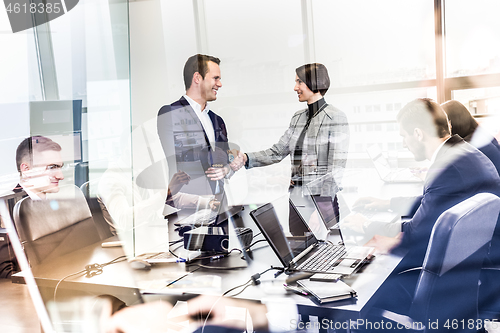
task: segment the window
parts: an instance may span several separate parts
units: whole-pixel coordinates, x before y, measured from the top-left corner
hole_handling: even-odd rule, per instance
[[[472,75],[483,74],[500,73],[500,46],[495,41],[500,40],[500,22],[497,15],[500,11],[500,2],[488,0],[477,0],[473,1],[465,0],[455,0],[451,1],[446,1],[445,8],[446,42],[446,77],[458,77]]]
[[[434,0],[412,0],[408,1],[390,0],[368,1],[337,1],[321,0],[313,2],[313,8],[316,60],[325,64],[331,73],[332,87],[345,87],[433,79],[436,75],[434,49]]]

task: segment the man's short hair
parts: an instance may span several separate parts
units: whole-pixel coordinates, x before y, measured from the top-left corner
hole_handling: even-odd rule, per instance
[[[186,90],[188,90],[191,86],[194,73],[198,72],[204,78],[206,74],[209,70],[208,66],[208,62],[213,62],[219,65],[220,63],[220,59],[209,55],[197,54],[192,56],[186,61],[183,74],[184,76],[184,81]]]
[[[49,138],[42,136],[33,136],[25,139],[21,142],[17,148],[16,153],[16,162],[18,171],[21,172],[21,163],[29,163],[31,167],[33,163],[33,152],[39,153],[45,151],[51,150],[56,151],[61,151],[61,146]]]
[[[431,99],[429,98],[420,98],[410,102],[400,110],[397,116],[397,120],[405,131],[410,134],[414,131],[415,128],[419,128],[423,130],[427,133],[437,137],[442,138],[450,134],[450,129],[448,119],[446,114],[440,105]]]
[[[323,97],[328,90],[330,86],[330,80],[327,68],[323,64],[317,63],[312,63],[310,64],[306,64],[301,66],[296,69],[296,73],[300,80],[302,80],[311,91],[315,93],[320,92]]]

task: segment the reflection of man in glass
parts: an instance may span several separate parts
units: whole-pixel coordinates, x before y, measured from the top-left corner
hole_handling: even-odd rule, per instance
[[[63,165],[60,145],[48,138],[41,136],[33,136],[25,139],[20,143],[16,151],[16,160],[17,168],[20,174],[20,182],[13,192],[21,192],[23,189],[32,200],[45,200],[47,193],[55,193],[59,192],[59,181],[64,179],[61,169]],[[18,266],[15,258],[10,254],[6,244],[0,247],[0,278],[10,277],[15,271]],[[2,222],[0,218],[0,226]]]
[[[61,154],[61,146],[57,143],[48,138],[41,136],[33,136],[22,141],[18,147],[16,153],[16,159],[17,167],[21,177],[20,184],[32,200],[46,199],[46,193],[55,193],[59,192],[59,181],[64,179],[62,171],[63,164]]]
[[[229,166],[228,155],[227,153],[229,149],[226,126],[222,118],[211,111],[208,102],[216,100],[218,91],[222,87],[220,70],[219,66],[220,60],[212,56],[197,54],[188,59],[184,68],[184,79],[186,94],[170,105],[163,106],[158,113],[157,129],[163,149],[169,165],[171,178],[176,171],[182,170],[190,175],[189,187],[182,190],[186,192],[200,195],[221,193],[223,188],[222,179],[230,176],[233,172]]]
[[[292,185],[303,185],[328,173],[335,172],[335,180],[339,185],[342,171],[345,167],[349,142],[349,129],[346,115],[341,111],[325,102],[324,96],[330,85],[330,81],[327,69],[324,65],[317,63],[302,65],[296,69],[296,74],[294,91],[297,93],[299,101],[307,103],[307,109],[296,112],[292,118],[288,129],[278,142],[268,149],[258,152],[243,154],[241,161],[238,157],[231,165],[234,171],[244,165],[248,168],[263,166],[279,162],[290,154],[292,166]]]

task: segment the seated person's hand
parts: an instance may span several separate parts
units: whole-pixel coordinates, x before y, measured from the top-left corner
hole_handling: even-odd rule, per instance
[[[229,172],[229,168],[226,166],[222,166],[224,167],[211,167],[205,172],[208,178],[213,181],[220,180],[224,178]]]
[[[173,306],[166,302],[158,301],[160,302],[153,302],[127,307],[117,312],[113,315],[103,324],[105,328],[104,332],[109,333],[129,333],[152,332],[156,332],[160,333],[174,330],[178,331],[185,328],[177,323],[187,320],[187,316],[171,318],[166,318]]]
[[[265,305],[255,302],[233,299],[233,298],[209,296],[200,296],[188,301],[188,313],[174,317],[167,316],[172,309],[172,307],[169,303],[160,301],[147,303],[128,307],[117,312],[106,320],[102,320],[105,333],[134,333],[153,332],[158,333],[185,330],[185,327],[179,324],[188,320],[193,321],[197,321],[200,325],[214,325],[230,327],[245,330],[247,325],[244,321],[226,320],[226,308],[230,307],[243,308],[247,309],[252,319],[253,328],[257,330],[268,330],[268,323],[266,315],[267,309]]]
[[[252,325],[255,330],[268,330],[268,323],[266,315],[267,309],[265,305],[256,302],[240,300],[226,297],[200,296],[188,301],[188,311],[191,319],[199,319],[201,324],[205,324],[205,320],[208,318],[206,324],[223,326],[227,326],[243,330],[247,329],[245,321],[226,320],[226,307],[246,308],[252,320]]]
[[[376,235],[369,241],[365,244],[365,246],[374,247],[376,250],[375,254],[376,253],[382,254],[386,254],[388,253],[398,245],[399,245],[401,241],[402,233],[400,233],[395,237],[390,237],[378,235]]]
[[[209,206],[211,210],[216,211],[219,209],[220,203],[220,202],[214,199],[209,202]]]
[[[234,159],[230,164],[230,166],[233,171],[237,171],[246,164],[247,158],[246,154],[242,153],[241,151],[237,151],[237,152]]]
[[[191,179],[189,175],[183,171],[179,170],[178,172],[174,174],[169,184],[169,190],[172,195],[174,195],[178,193],[183,186],[189,183],[190,179]]]
[[[345,217],[343,221],[342,222],[342,228],[346,227],[356,232],[363,234],[364,232],[364,226],[369,220],[364,216],[360,214],[352,214],[350,215]]]
[[[354,211],[357,209],[361,209],[378,210],[380,211],[389,210],[390,206],[390,200],[386,200],[380,199],[373,197],[363,197],[358,199],[357,199],[353,206],[352,210]]]
[[[425,180],[427,174],[428,168],[426,167],[416,167],[414,168],[410,168],[410,170],[412,173],[414,175],[419,178],[423,180]]]

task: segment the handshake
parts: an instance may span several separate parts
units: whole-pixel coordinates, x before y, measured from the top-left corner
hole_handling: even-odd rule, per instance
[[[226,152],[234,157],[228,166],[235,172],[245,165],[247,161],[247,155],[238,150],[234,149]],[[227,165],[222,167],[222,165],[218,167],[213,166],[207,169],[205,173],[210,180],[215,181],[220,180],[226,177],[226,176],[230,171]]]
[[[237,171],[246,164],[247,160],[247,155],[235,149],[229,151],[234,157],[234,158],[229,165],[233,171]]]

